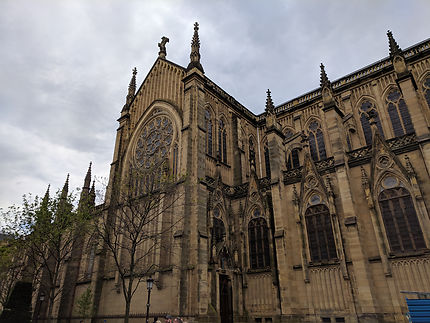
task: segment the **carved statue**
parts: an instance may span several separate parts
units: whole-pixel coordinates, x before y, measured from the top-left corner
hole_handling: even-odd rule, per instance
[[[158,43],[158,47],[160,48],[159,55],[159,57],[164,59],[165,58],[167,54],[166,49],[166,43],[169,42],[169,38],[163,36],[160,43]]]

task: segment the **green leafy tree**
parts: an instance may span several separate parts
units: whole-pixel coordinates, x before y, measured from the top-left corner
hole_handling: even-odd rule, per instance
[[[23,197],[23,205],[18,207],[14,206],[2,214],[6,224],[4,230],[16,240],[20,242],[21,255],[25,260],[28,267],[32,269],[33,286],[38,290],[39,294],[44,294],[47,301],[47,321],[51,322],[53,311],[53,304],[62,292],[62,285],[60,281],[60,275],[65,268],[66,261],[71,259],[73,248],[78,248],[77,244],[82,242],[81,235],[85,234],[89,217],[89,210],[85,208],[74,209],[75,194],[68,194],[68,178],[62,191],[51,198],[48,190],[43,198],[27,196]]]
[[[77,314],[85,319],[87,319],[91,317],[93,313],[93,301],[92,303],[93,294],[90,287],[88,287],[77,300]]]

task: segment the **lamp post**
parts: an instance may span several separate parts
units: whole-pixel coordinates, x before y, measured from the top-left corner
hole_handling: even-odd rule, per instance
[[[149,323],[149,314],[150,302],[150,298],[151,290],[153,286],[153,281],[154,281],[150,276],[147,280],[148,297],[147,302],[147,308],[146,319],[146,323]]]

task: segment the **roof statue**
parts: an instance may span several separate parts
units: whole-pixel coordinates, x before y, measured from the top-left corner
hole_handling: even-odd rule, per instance
[[[325,68],[323,64],[321,62],[320,67],[321,71],[320,78],[320,84],[321,88],[326,87],[326,86],[330,87],[331,84],[329,80],[325,71]]]
[[[163,36],[160,43],[158,43],[159,51],[159,58],[164,59],[165,59],[167,55],[166,48],[166,43],[168,43],[170,39],[164,36]]]

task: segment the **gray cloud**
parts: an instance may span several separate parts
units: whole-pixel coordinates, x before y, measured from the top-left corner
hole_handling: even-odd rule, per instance
[[[202,59],[206,75],[255,113],[261,113],[264,108],[266,88],[271,88],[275,103],[279,104],[319,86],[319,64],[324,61],[329,77],[333,80],[382,58],[389,54],[385,31],[390,28],[403,49],[429,37],[430,23],[428,17],[430,6],[428,1],[302,1],[212,1],[127,1],[43,0],[39,1],[3,0],[0,4],[0,39],[2,46],[0,53],[0,108],[2,115],[0,126],[0,208],[19,202],[22,194],[28,192],[43,194],[48,183],[60,189],[67,173],[71,173],[71,187],[81,186],[89,161],[93,160],[93,173],[107,177],[112,156],[118,116],[124,102],[131,71],[135,65],[139,69],[138,82],[142,82],[157,56],[160,36],[169,36],[168,59],[184,66],[188,63],[194,21],[199,21]]]

